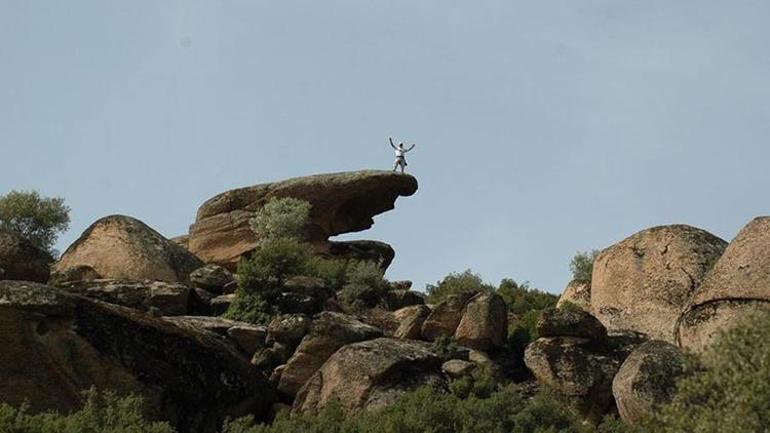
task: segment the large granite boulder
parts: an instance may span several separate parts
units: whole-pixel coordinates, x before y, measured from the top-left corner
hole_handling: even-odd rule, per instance
[[[77,294],[105,302],[149,312],[156,310],[161,315],[168,316],[188,314],[191,300],[191,289],[184,284],[147,280],[139,281],[104,279],[97,280],[83,280],[57,284],[58,287],[68,292]]]
[[[606,249],[595,259],[591,287],[591,307],[593,313],[609,331],[634,331],[645,335],[651,339],[658,339],[671,342],[675,341],[675,330],[677,321],[706,274],[722,254],[726,246],[726,242],[703,230],[684,225],[672,225],[651,228],[638,233]]]
[[[307,381],[324,363],[335,352],[340,348],[350,343],[374,339],[383,335],[380,329],[366,324],[350,316],[344,314],[331,312],[322,312],[314,317],[309,333],[304,337],[293,355],[288,361],[281,375],[278,390],[286,396],[293,397]]]
[[[524,359],[526,366],[540,383],[548,386],[576,403],[576,405],[585,416],[592,419],[598,419],[611,407],[613,400],[611,385],[614,377],[627,353],[617,353],[609,346],[596,346],[590,339],[574,337],[545,337],[538,339],[526,347]]]
[[[51,255],[32,244],[18,235],[8,231],[0,230],[0,280],[21,280],[37,282],[47,282],[49,277],[49,266],[53,261]]]
[[[507,307],[503,299],[498,294],[487,292],[481,292],[472,297],[466,304],[460,321],[454,333],[454,337],[458,344],[474,349],[487,352],[502,347],[506,342],[508,330],[507,317]]]
[[[770,217],[760,217],[753,220],[743,228],[729,245],[694,295],[687,311],[682,317],[678,329],[678,340],[681,346],[700,353],[714,342],[716,336],[732,327],[737,321],[751,311],[757,309],[770,310]]]
[[[317,241],[313,243],[314,247],[315,253],[323,257],[334,259],[364,261],[378,264],[384,271],[390,266],[395,257],[395,250],[388,244],[384,242],[371,240],[355,240],[351,241]]]
[[[603,341],[607,336],[607,331],[603,325],[593,316],[584,310],[572,307],[573,308],[563,308],[547,309],[542,312],[536,323],[536,329],[539,337],[573,337],[586,338],[597,341]]]
[[[164,319],[183,327],[190,327],[196,330],[203,330],[217,334],[232,342],[236,347],[250,357],[259,350],[264,348],[266,343],[267,327],[244,322],[230,320],[219,317],[201,316],[171,316]]]
[[[590,281],[572,280],[567,286],[560,297],[557,303],[557,308],[562,308],[572,305],[580,308],[586,311],[591,311],[591,285]]]
[[[101,219],[92,224],[65,252],[53,268],[54,274],[62,274],[75,267],[86,266],[91,268],[103,278],[112,279],[145,280],[155,280],[173,282],[187,282],[190,273],[204,265],[199,259],[177,244],[170,241],[142,222],[134,218],[120,215],[113,215]]]
[[[233,274],[223,267],[216,265],[207,265],[193,271],[189,277],[190,284],[194,287],[215,293],[220,294],[227,292],[225,288],[232,285],[235,281]]]
[[[422,338],[428,341],[432,341],[441,336],[454,336],[456,330],[461,321],[466,303],[476,294],[470,292],[451,295],[431,308],[431,313],[424,321],[422,329]]]
[[[421,338],[422,328],[424,322],[430,314],[431,309],[424,305],[415,305],[402,308],[393,313],[394,318],[398,324],[397,328],[392,336],[396,338],[417,340]]]
[[[620,416],[627,424],[638,424],[646,417],[652,414],[657,406],[669,402],[674,392],[677,379],[684,373],[684,356],[679,348],[670,343],[653,339],[641,345],[629,355],[616,374],[612,384],[613,393]]]
[[[77,409],[82,403],[81,391],[91,387],[113,390],[120,394],[134,393],[144,398],[145,416],[170,421],[180,433],[217,433],[224,418],[252,414],[265,421],[270,406],[276,398],[269,384],[244,357],[216,336],[173,324],[137,311],[70,294],[51,287],[33,283],[2,281],[0,285],[0,360],[0,401],[16,406],[27,403],[33,412],[52,410],[67,412]]]
[[[199,208],[196,221],[190,228],[188,247],[195,254],[207,262],[233,267],[243,254],[256,248],[257,238],[248,225],[255,212],[273,198],[293,197],[311,202],[311,225],[308,229],[311,240],[324,243],[332,236],[369,229],[374,223],[373,216],[392,209],[398,196],[410,196],[418,190],[415,177],[383,171],[361,171],[356,172],[316,175],[231,190],[211,198]],[[364,249],[388,260],[389,252],[379,246],[348,245],[341,249],[348,252],[352,249]]]
[[[384,338],[347,345],[330,357],[318,372],[314,374],[297,395],[293,408],[294,412],[315,414],[331,403],[338,404],[343,411],[350,413],[364,409],[374,409],[383,407],[393,403],[406,392],[426,384],[438,384],[444,381],[441,371],[442,359],[432,352],[428,344],[421,342]]]

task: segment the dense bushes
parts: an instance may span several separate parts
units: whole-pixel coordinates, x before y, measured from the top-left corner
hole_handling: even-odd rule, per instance
[[[225,428],[226,433],[391,433],[579,433],[587,431],[573,415],[563,407],[549,400],[537,398],[531,400],[523,398],[515,388],[507,387],[498,391],[487,393],[488,388],[478,388],[482,395],[476,395],[464,385],[450,392],[425,386],[407,394],[395,404],[383,409],[347,417],[338,407],[329,407],[317,416],[301,416],[289,417],[283,414],[271,425],[253,426],[246,418],[231,423]]]
[[[484,283],[480,275],[474,273],[469,269],[460,273],[451,273],[434,285],[430,284],[426,286],[426,301],[429,303],[437,303],[446,298],[452,295],[469,292],[488,291],[494,290],[494,287]]]
[[[70,219],[69,214],[70,210],[64,203],[64,198],[42,198],[37,191],[12,191],[0,198],[0,229],[7,230],[18,234],[29,241],[34,245],[56,256],[53,246],[60,233],[68,230]]]
[[[85,403],[83,409],[68,415],[49,413],[30,415],[25,407],[17,409],[5,404],[0,404],[0,432],[5,433],[173,433],[174,429],[166,423],[149,422],[144,419],[141,413],[141,399],[134,397],[119,397],[111,393],[98,393],[92,389],[85,393]]]

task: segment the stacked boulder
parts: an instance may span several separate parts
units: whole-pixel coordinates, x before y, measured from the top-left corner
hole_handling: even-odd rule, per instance
[[[5,230],[0,230],[0,280],[17,280],[39,282],[46,283],[49,278],[49,265],[53,262],[53,258],[47,253],[16,234]]]
[[[697,352],[701,352],[713,343],[719,333],[734,326],[743,317],[754,310],[770,310],[770,217],[759,217],[747,224],[730,244],[691,300],[686,311],[679,322],[677,331],[678,342],[682,347]]]

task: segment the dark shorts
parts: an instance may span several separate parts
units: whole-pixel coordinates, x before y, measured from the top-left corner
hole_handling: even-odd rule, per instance
[[[402,157],[396,157],[396,163],[399,164],[406,166],[408,165],[406,161],[405,157],[401,156]]]

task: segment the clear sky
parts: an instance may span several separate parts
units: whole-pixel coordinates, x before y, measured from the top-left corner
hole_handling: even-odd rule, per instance
[[[115,212],[135,216],[169,237],[185,233],[203,200],[231,188],[313,173],[391,167],[393,156],[385,138],[390,135],[419,145],[409,156],[410,169],[420,180],[420,191],[413,197],[399,200],[396,210],[377,218],[374,230],[345,237],[389,241],[398,251],[389,278],[414,280],[418,289],[452,271],[471,268],[493,283],[507,276],[559,293],[569,279],[568,262],[576,250],[603,248],[645,227],[686,222],[730,240],[751,217],[770,213],[770,47],[770,2],[763,0],[681,0],[395,1],[197,0],[67,1],[0,0],[0,195],[10,189],[37,189],[45,195],[64,196],[72,209],[72,228],[57,244],[62,251],[95,219]]]

